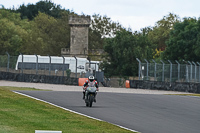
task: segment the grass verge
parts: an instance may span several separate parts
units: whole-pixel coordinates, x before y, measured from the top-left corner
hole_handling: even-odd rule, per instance
[[[54,130],[61,131],[64,133],[120,133],[128,133],[132,131],[126,130],[114,125],[104,122],[95,120],[79,115],[72,113],[51,105],[23,96],[16,94],[10,90],[37,90],[33,88],[28,88],[6,87],[0,87],[0,133],[32,133],[36,130]]]
[[[200,97],[200,94],[172,94],[170,95],[174,95],[187,96],[196,96]]]

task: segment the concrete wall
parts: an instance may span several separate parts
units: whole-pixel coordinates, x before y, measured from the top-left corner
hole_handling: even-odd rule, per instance
[[[196,93],[200,93],[200,83],[196,83],[182,82],[167,82],[151,81],[135,80],[130,80],[130,88],[144,89],[161,90],[177,91],[184,92]]]
[[[16,81],[23,82],[28,82],[41,83],[58,84],[74,85],[78,85],[78,78],[69,78],[61,76],[53,76],[43,75],[27,74],[23,74],[7,72],[1,72],[0,70],[0,80]]]

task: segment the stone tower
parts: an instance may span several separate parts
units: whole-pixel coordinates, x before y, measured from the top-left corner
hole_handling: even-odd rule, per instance
[[[88,37],[90,21],[90,16],[79,16],[77,17],[73,16],[69,16],[70,33],[70,56],[85,57],[87,57],[88,53]]]

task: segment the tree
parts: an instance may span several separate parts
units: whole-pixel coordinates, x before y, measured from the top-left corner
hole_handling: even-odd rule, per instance
[[[89,49],[93,49],[97,48],[99,49],[103,49],[103,44],[104,38],[110,37],[114,37],[117,31],[121,31],[119,30],[123,29],[121,25],[119,23],[115,22],[114,22],[109,18],[106,16],[102,16],[98,14],[94,14],[92,17],[91,26],[90,24],[89,33]]]
[[[36,5],[32,4],[29,4],[26,6],[23,4],[19,7],[20,8],[15,11],[21,13],[21,17],[22,19],[26,19],[28,18],[29,20],[33,20],[35,16],[36,17],[37,16],[39,12],[44,13],[55,18],[60,18],[63,16],[61,15],[63,11],[67,11],[69,14],[70,12],[69,10],[61,9],[63,8],[59,5],[57,5],[51,2],[51,0],[46,0],[44,1],[40,1],[35,4]]]
[[[200,20],[196,20],[196,18],[184,18],[184,21],[179,23],[177,23],[174,25],[174,29],[170,32],[170,37],[168,41],[167,42],[167,47],[162,56],[163,59],[177,60],[182,61],[183,59],[187,61],[199,61],[200,53],[200,41],[199,43],[200,37]]]
[[[107,38],[105,41],[104,49],[107,54],[108,55],[104,58],[106,59],[103,64],[103,68],[106,76],[108,77],[113,76],[131,76],[136,75],[136,71],[137,66],[135,65],[136,61],[138,47],[136,41],[136,39],[130,31],[123,30],[121,31],[116,33],[116,37],[112,38]]]
[[[13,55],[18,55],[20,52],[23,44],[24,45],[26,42],[27,33],[26,30],[20,25],[25,25],[26,23],[24,19],[24,21],[20,21],[20,14],[13,13],[5,9],[0,9],[0,35],[1,33],[0,40],[0,54],[5,54],[6,51]]]
[[[141,60],[148,59],[146,60],[152,59],[152,55],[156,46],[152,44],[150,38],[149,39],[149,34],[152,30],[151,27],[144,27],[146,28],[142,28],[141,31],[137,32],[139,31],[135,31],[133,34],[136,38],[136,44],[138,49],[134,52],[139,52],[135,55],[138,55],[137,59],[138,57]]]
[[[175,23],[180,22],[180,18],[175,14],[169,13],[169,15],[163,17],[163,19],[159,20],[153,28],[152,31],[149,32],[149,40],[151,40],[151,44],[155,45],[157,49],[161,49],[162,51],[165,50],[166,46],[166,43],[165,43],[169,38],[169,34],[171,30],[172,30]]]
[[[47,55],[47,54],[52,55],[60,55],[60,52],[61,48],[67,47],[69,44],[70,39],[69,34],[70,36],[69,29],[69,25],[65,23],[68,22],[68,15],[64,13],[63,12],[63,17],[60,19],[56,19],[43,13],[39,12],[38,16],[33,19],[35,20],[31,21],[31,29],[29,32],[29,44],[28,42],[23,48],[24,53],[30,54],[34,54]]]

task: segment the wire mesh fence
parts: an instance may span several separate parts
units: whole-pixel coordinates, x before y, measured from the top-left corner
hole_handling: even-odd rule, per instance
[[[5,79],[29,82],[43,82],[42,80],[49,80],[47,81],[43,81],[46,83],[58,83],[62,82],[63,79],[58,77],[75,78],[87,78],[88,74],[92,74],[97,78],[99,82],[103,82],[106,83],[99,86],[103,86],[105,85],[108,87],[125,87],[125,79],[123,78],[116,78],[118,77],[110,78],[104,78],[104,73],[103,75],[101,69],[99,72],[99,62],[97,61],[91,61],[91,62],[86,59],[80,58],[76,58],[72,57],[70,58],[50,56],[28,55],[26,55],[12,56],[7,53],[7,55],[0,55],[0,70],[2,79]],[[53,80],[57,80],[55,82],[51,81]]]
[[[161,61],[161,63],[158,63],[154,61],[150,63],[147,60],[146,63],[139,62],[141,61],[137,59],[139,63],[139,66],[138,75],[139,80],[158,81],[167,82],[187,82],[200,83],[200,65],[197,61],[197,63],[193,62],[192,63],[189,61],[184,64],[180,64],[180,63],[176,61],[176,64],[174,64],[169,61],[168,62],[170,63],[165,63]]]
[[[0,55],[0,71],[4,72],[8,72],[22,74],[32,74],[39,75],[58,76],[74,77],[79,78],[85,78],[86,73],[89,72],[96,74],[92,72],[100,71],[98,69],[99,62],[94,63],[90,65],[88,63],[87,59],[77,58],[72,57],[68,58],[63,57],[47,56],[28,55],[10,56],[7,52],[7,55]],[[87,69],[92,69],[90,70],[92,71],[88,70]]]

